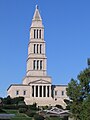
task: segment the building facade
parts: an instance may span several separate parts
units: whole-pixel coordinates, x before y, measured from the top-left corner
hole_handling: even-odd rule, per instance
[[[7,90],[9,96],[13,98],[16,97],[23,96],[25,99],[26,104],[32,104],[36,102],[38,106],[42,106],[49,105],[55,106],[57,104],[62,105],[64,108],[65,106],[66,105],[63,100],[68,98],[66,94],[66,89],[67,85],[52,85],[52,79],[51,77],[47,75],[47,60],[45,48],[44,33],[44,27],[42,23],[42,19],[40,14],[39,11],[38,6],[36,6],[36,7],[32,21],[30,29],[30,38],[28,46],[28,53],[27,64],[26,75],[23,80],[22,84],[11,84]]]

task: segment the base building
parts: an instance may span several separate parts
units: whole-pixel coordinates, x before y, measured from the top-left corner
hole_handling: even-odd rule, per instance
[[[63,100],[68,98],[66,94],[66,89],[67,85],[52,85],[52,79],[51,77],[47,75],[47,59],[45,49],[44,32],[44,27],[42,23],[42,19],[40,14],[39,11],[38,7],[36,5],[36,7],[32,21],[30,29],[30,38],[28,46],[28,51],[27,66],[26,75],[23,80],[23,83],[21,84],[11,84],[7,90],[8,94],[12,98],[22,96],[26,99],[25,100],[26,104],[32,104],[36,102],[38,106],[43,106],[48,105],[55,106],[57,104],[62,105],[64,108],[66,104],[65,103]]]

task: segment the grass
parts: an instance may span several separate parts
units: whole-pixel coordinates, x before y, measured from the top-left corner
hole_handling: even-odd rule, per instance
[[[47,117],[46,120],[63,120],[59,117]]]
[[[19,113],[18,110],[13,110],[7,109],[9,110],[4,109],[3,111],[4,111],[9,114],[15,114],[15,117],[11,118],[11,120],[32,120],[32,118],[27,116],[27,115],[23,113]],[[63,120],[59,117],[47,117],[46,120]]]
[[[19,113],[18,110],[4,110],[8,113],[11,114],[15,114],[15,117],[11,118],[11,120],[31,120],[33,119],[27,116],[27,115],[23,113]]]

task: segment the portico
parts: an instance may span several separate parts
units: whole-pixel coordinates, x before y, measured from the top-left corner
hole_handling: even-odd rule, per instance
[[[40,85],[36,84],[36,86],[34,83],[32,86],[31,84],[32,90],[32,97],[51,97],[51,85]]]

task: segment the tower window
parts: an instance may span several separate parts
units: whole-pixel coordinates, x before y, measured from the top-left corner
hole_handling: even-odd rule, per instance
[[[35,61],[34,59],[33,64],[33,69],[35,70],[36,59]]]
[[[40,70],[42,70],[42,59],[40,62]]]
[[[34,29],[34,40],[36,37],[36,29]]]
[[[38,52],[39,44],[37,44],[37,54]]]
[[[40,55],[42,52],[42,45],[40,43]]]
[[[37,40],[38,38],[38,29],[37,31]]]
[[[41,38],[41,29],[39,32],[39,38]]]
[[[39,60],[37,60],[37,71],[39,68]]]
[[[34,44],[34,54],[35,52],[36,44]]]

